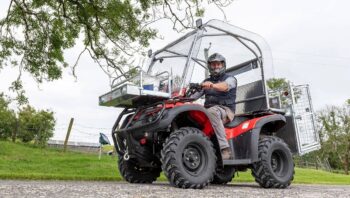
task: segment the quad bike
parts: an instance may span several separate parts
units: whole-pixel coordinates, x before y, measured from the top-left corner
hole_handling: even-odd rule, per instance
[[[293,94],[298,87],[289,86],[290,95],[283,99],[280,95],[274,95],[266,88],[266,79],[271,78],[272,61],[268,45],[260,36],[218,20],[212,20],[204,24],[198,21],[197,28],[161,49],[153,53],[149,52],[150,62],[144,69],[139,67],[121,75],[112,82],[112,90],[98,98],[101,106],[124,107],[117,119],[112,130],[112,136],[119,159],[118,164],[119,170],[124,179],[131,183],[151,183],[157,180],[162,170],[172,185],[181,188],[202,188],[211,183],[216,184],[225,184],[231,181],[237,171],[245,171],[250,168],[257,183],[264,188],[286,188],[291,184],[294,174],[294,166],[292,152],[296,154],[302,154],[319,148],[319,140],[314,128],[302,129],[303,124],[300,120],[314,127],[312,109],[310,97],[303,97],[308,91],[308,87],[301,87],[307,91],[297,91],[296,98]],[[238,80],[235,119],[225,125],[226,136],[235,159],[229,160],[222,160],[218,142],[206,109],[201,103],[190,98],[191,95],[201,89],[200,83],[208,76],[206,61],[209,53],[216,52],[223,54],[227,59],[227,73]],[[297,108],[297,104],[304,100],[308,102],[306,107]],[[307,112],[296,114],[297,109],[307,108]]]

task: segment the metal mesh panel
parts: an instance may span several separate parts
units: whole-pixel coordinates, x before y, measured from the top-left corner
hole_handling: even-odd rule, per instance
[[[283,139],[290,147],[293,152],[297,151],[301,155],[302,155],[320,148],[319,135],[315,128],[315,119],[308,85],[304,85],[294,86],[290,83],[288,86],[281,89],[270,92],[270,100],[272,97],[280,99],[281,106],[286,112],[285,116],[287,120],[287,124],[284,128],[280,129],[277,135]]]
[[[299,86],[293,88],[294,95],[295,101],[294,108],[294,112],[296,116],[296,123],[299,133],[300,144],[302,148],[308,146],[317,142],[318,141],[317,134],[315,131],[314,121],[314,117],[310,100],[307,86]]]

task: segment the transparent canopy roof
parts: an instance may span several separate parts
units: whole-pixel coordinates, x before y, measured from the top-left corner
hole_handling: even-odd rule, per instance
[[[147,73],[150,75],[156,75],[167,70],[171,74],[174,80],[173,90],[180,90],[191,82],[202,82],[208,76],[206,58],[214,53],[221,53],[226,59],[226,65],[227,69],[236,67],[248,61],[258,59],[259,66],[261,69],[243,73],[235,76],[240,85],[249,83],[263,78],[267,79],[273,77],[273,70],[271,53],[269,47],[263,38],[256,34],[218,20],[211,20],[203,25],[199,28],[190,32],[161,49],[152,54],[152,58]]]

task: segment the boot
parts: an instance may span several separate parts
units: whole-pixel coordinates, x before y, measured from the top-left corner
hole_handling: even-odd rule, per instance
[[[225,148],[221,150],[222,159],[225,160],[229,160],[233,159],[233,156],[230,148]]]

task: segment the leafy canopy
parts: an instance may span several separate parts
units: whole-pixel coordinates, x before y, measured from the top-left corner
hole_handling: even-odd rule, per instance
[[[81,55],[86,51],[96,61],[106,74],[110,76],[122,74],[126,66],[134,65],[135,57],[145,54],[143,49],[149,45],[149,41],[157,36],[157,31],[149,26],[154,22],[163,19],[168,19],[174,24],[173,28],[177,30],[193,27],[195,18],[204,15],[204,2],[196,0],[178,0],[174,1],[166,0],[74,0],[10,0],[7,15],[0,22],[0,69],[5,65],[10,65],[19,68],[19,77],[10,87],[17,92],[18,101],[22,103],[26,102],[21,77],[22,71],[30,73],[37,82],[50,81],[62,78],[62,69],[69,66],[64,56],[64,51],[75,46],[82,40],[83,48],[76,61],[72,66],[73,76],[77,64]],[[206,3],[213,3],[219,7],[227,6],[232,0],[207,0]]]
[[[9,103],[10,103],[9,99],[5,97],[1,92],[0,94],[0,139],[6,139],[10,138],[14,129],[16,121],[15,123],[15,121],[16,119],[14,111],[9,108]]]
[[[53,136],[53,131],[56,123],[53,112],[49,110],[37,110],[32,107],[28,105],[19,109],[17,114],[15,111],[9,107],[10,99],[5,97],[3,93],[0,93],[0,140],[8,140],[12,137],[14,141],[17,138],[23,142],[29,142],[34,141],[35,144],[43,146],[47,144],[48,139]]]
[[[336,158],[340,161],[344,168],[346,174],[348,174],[350,163],[350,105],[345,104],[342,106],[330,106],[318,112],[317,117],[320,124],[320,131],[322,143],[322,154],[326,157],[331,157]]]
[[[22,108],[19,114],[19,132],[16,136],[23,142],[29,142],[34,140],[34,143],[38,145],[44,146],[47,142],[53,135],[53,131],[56,123],[53,112],[48,110],[42,110],[38,111],[34,109],[34,108],[30,106],[25,106],[27,107]]]

